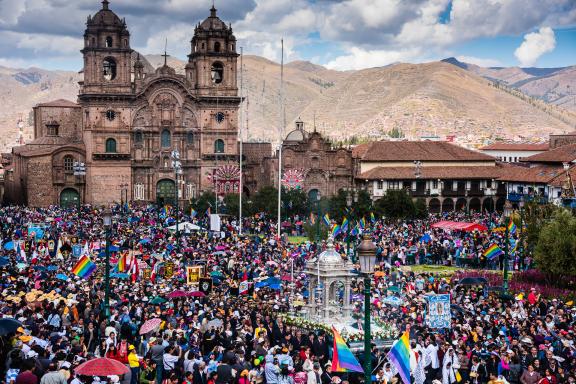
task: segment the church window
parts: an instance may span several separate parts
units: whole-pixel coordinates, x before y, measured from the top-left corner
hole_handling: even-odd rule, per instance
[[[94,46],[96,45],[96,41],[94,37],[92,37],[91,40],[90,46]]]
[[[67,155],[63,157],[64,171],[67,172],[72,172],[73,170],[74,164],[74,160],[72,156],[71,155]]]
[[[191,183],[187,183],[185,187],[186,188],[185,193],[186,191],[186,197],[187,199],[191,199],[196,198],[196,189],[195,184]]]
[[[112,37],[108,36],[107,38],[106,36],[105,43],[105,47],[108,48],[112,48],[113,42],[113,41]]]
[[[108,153],[115,153],[117,152],[116,145],[116,140],[112,138],[110,138],[106,140],[105,148],[105,152]]]
[[[204,44],[203,42],[201,47],[203,51],[205,48],[205,43]]]
[[[143,140],[143,135],[141,130],[136,130],[134,134],[134,140],[136,144],[141,144]]]
[[[47,135],[50,136],[58,136],[59,124],[55,122],[53,122],[46,125],[47,131]]]
[[[106,113],[106,117],[109,121],[113,121],[116,117],[116,112],[112,110],[107,110]]]
[[[193,145],[194,141],[194,135],[192,131],[188,131],[186,135],[186,141],[188,145]]]
[[[110,81],[115,79],[116,77],[117,72],[117,68],[115,60],[111,58],[108,58],[103,61],[103,76],[105,80]]]
[[[161,145],[163,148],[167,148],[171,146],[171,134],[169,130],[165,129],[164,129],[161,134]]]
[[[221,139],[219,139],[214,142],[214,152],[217,153],[224,153],[224,141]]]
[[[137,200],[144,200],[145,198],[145,193],[144,184],[140,183],[138,183],[134,185],[134,199]]]
[[[221,47],[220,42],[215,42],[214,45],[214,51],[216,52],[220,52]]]
[[[223,78],[223,67],[222,63],[218,62],[214,62],[211,68],[211,78],[213,83],[215,84],[219,84],[222,82]]]

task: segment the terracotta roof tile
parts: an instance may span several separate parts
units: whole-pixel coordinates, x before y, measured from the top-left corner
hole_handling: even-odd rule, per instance
[[[564,184],[566,180],[566,173],[563,169],[559,174],[548,182],[548,184],[553,186],[556,187],[562,187]],[[573,182],[576,182],[576,166],[572,166],[569,170],[570,175]]]
[[[517,166],[506,164],[499,165],[500,170],[500,174],[497,180],[504,181],[526,183],[547,183],[562,172],[562,167],[554,166],[540,166],[528,168],[528,167]]]
[[[475,151],[464,148],[447,142],[439,141],[379,141],[370,143],[368,147],[359,149],[358,153],[363,161],[468,161],[486,161],[495,160],[494,157]],[[360,154],[363,150],[364,154]]]
[[[478,179],[497,178],[499,175],[499,167],[493,166],[449,166],[443,167],[439,166],[421,167],[421,172],[420,179]],[[355,177],[358,179],[371,180],[413,180],[417,179],[415,175],[415,167],[376,167]]]
[[[527,157],[520,161],[527,162],[553,162],[557,163],[570,162],[576,159],[576,144],[570,144],[552,149],[538,154]]]

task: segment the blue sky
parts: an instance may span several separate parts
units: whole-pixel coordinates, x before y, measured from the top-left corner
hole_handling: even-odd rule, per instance
[[[523,66],[556,67],[576,64],[576,1],[572,0],[215,0],[219,16],[232,24],[239,43],[246,53],[260,55],[276,61],[280,60],[280,39],[284,37],[287,61],[306,60],[340,70],[381,66],[396,62],[426,62],[453,56],[465,61],[487,66]],[[79,51],[82,46],[82,36],[87,15],[96,13],[102,7],[99,0],[0,0],[0,65],[14,67],[36,66],[51,69],[79,70],[82,63]],[[213,0],[110,0],[110,8],[127,21],[133,48],[145,54],[161,53],[166,36],[169,42],[169,53],[184,60],[189,51],[189,41],[193,33],[194,24],[207,16]]]

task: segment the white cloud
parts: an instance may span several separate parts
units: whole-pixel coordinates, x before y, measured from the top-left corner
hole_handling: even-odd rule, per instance
[[[477,65],[483,67],[495,67],[500,66],[503,64],[497,60],[488,58],[481,58],[470,56],[457,56],[456,59],[461,62]]]
[[[342,70],[354,70],[371,67],[383,66],[398,62],[405,62],[413,60],[421,55],[420,50],[416,49],[394,51],[382,50],[367,50],[357,47],[353,47],[349,50],[349,54],[338,57],[324,65],[329,69]]]
[[[514,54],[520,63],[521,66],[533,66],[537,61],[539,57],[546,53],[553,51],[556,45],[556,41],[554,31],[549,27],[541,27],[538,32],[533,32],[525,35],[522,44],[515,50]]]

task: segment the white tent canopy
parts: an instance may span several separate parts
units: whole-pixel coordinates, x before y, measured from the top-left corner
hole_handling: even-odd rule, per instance
[[[183,222],[178,224],[178,230],[181,231],[199,231],[204,229],[195,224],[193,224],[189,222]],[[176,231],[176,225],[174,225],[167,228],[171,231]]]

